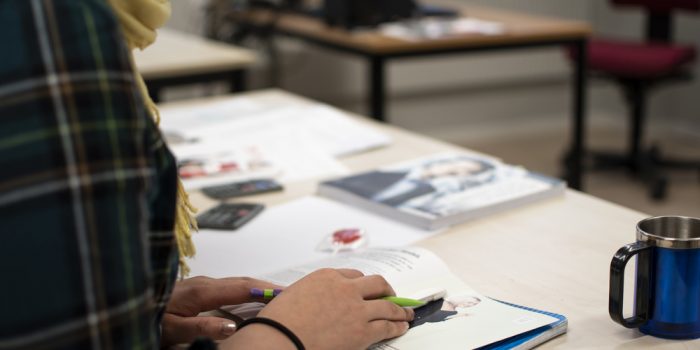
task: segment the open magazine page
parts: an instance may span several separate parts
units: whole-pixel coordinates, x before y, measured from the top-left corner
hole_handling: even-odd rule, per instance
[[[331,156],[337,157],[387,145],[391,141],[389,137],[348,117],[345,113],[331,107],[317,104],[276,108],[266,108],[245,100],[230,100],[181,111],[165,111],[166,116],[161,126],[170,142],[200,142],[204,140],[212,140],[223,143],[229,143],[241,137],[246,137],[256,140],[269,140],[274,137],[278,142],[284,142],[289,147],[293,147],[298,137],[314,142],[320,150]],[[230,136],[235,135],[235,139]]]
[[[285,133],[280,130],[259,135],[241,134],[230,140],[213,140],[205,142],[181,143],[172,145],[171,149],[178,160],[178,170],[186,189],[194,189],[256,178],[273,178],[280,182],[285,183],[332,175],[346,174],[347,170],[339,161],[322,150],[317,143],[301,135]]]
[[[377,248],[351,253],[342,253],[326,259],[266,275],[261,278],[280,285],[289,285],[308,274],[320,268],[350,268],[360,270],[366,275],[381,275],[390,283],[397,293],[404,297],[412,297],[423,289],[432,287],[420,282],[428,279],[434,274],[444,275],[450,274],[448,268],[437,256],[426,250],[406,247],[407,248]]]
[[[480,347],[557,321],[553,317],[509,306],[492,300],[478,293],[456,278],[439,258],[426,249],[412,248],[377,248],[355,253],[343,254],[321,261],[282,271],[261,277],[272,282],[284,285],[290,284],[316,269],[325,267],[340,268],[355,268],[366,274],[379,274],[385,277],[394,288],[398,295],[404,297],[418,297],[425,289],[444,288],[447,292],[444,300],[435,302],[417,310],[417,317],[408,333],[401,337],[374,346],[374,350],[448,349],[463,349]]]
[[[236,98],[213,102],[204,105],[190,106],[167,107],[161,108],[161,122],[159,126],[167,138],[171,143],[177,141],[191,141],[199,138],[204,134],[201,130],[205,130],[230,123],[235,123],[242,119],[246,119],[269,110],[268,106],[246,98]]]
[[[254,177],[261,178],[273,178],[281,176],[281,169],[272,157],[270,152],[261,147],[253,145],[239,145],[235,147],[231,147],[215,143],[198,143],[194,144],[182,144],[171,147],[178,160],[178,172],[186,189],[197,189],[202,187],[236,181]]]

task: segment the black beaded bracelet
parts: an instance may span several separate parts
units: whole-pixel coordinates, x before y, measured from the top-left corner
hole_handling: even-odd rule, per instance
[[[254,317],[245,320],[236,326],[239,330],[246,326],[251,324],[258,323],[264,324],[272,327],[276,329],[288,337],[291,342],[295,345],[298,350],[305,350],[304,346],[300,339],[290,330],[286,327],[280,323],[271,319],[263,317]]]

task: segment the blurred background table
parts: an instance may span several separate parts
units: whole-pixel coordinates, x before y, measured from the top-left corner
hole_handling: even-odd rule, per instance
[[[246,89],[246,70],[256,63],[256,55],[254,51],[202,38],[197,36],[168,29],[160,29],[155,43],[143,51],[139,50],[134,51],[135,64],[145,80],[154,101],[159,101],[162,97],[162,90],[168,87],[198,83],[209,83],[213,81],[222,81],[230,84],[230,92],[239,92]]]
[[[587,80],[587,47],[592,28],[584,22],[537,16],[477,6],[465,6],[459,10],[464,18],[473,18],[501,24],[504,29],[501,33],[484,34],[470,33],[438,38],[429,38],[410,40],[386,35],[377,30],[364,30],[354,31],[336,27],[329,27],[322,19],[307,15],[284,12],[272,12],[268,10],[253,10],[232,15],[230,20],[236,22],[268,29],[262,31],[293,37],[326,48],[362,57],[368,63],[367,88],[368,115],[377,120],[387,121],[387,82],[386,66],[391,60],[444,55],[568,46],[572,48],[573,55],[571,140],[565,163],[565,177],[571,187],[582,189],[582,172],[585,143],[585,115]]]

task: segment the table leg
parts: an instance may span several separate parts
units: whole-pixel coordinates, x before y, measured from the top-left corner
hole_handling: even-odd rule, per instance
[[[247,87],[247,72],[243,69],[232,72],[230,80],[230,92],[234,93],[241,92],[245,91]]]
[[[582,178],[584,157],[585,155],[585,135],[586,127],[585,123],[587,94],[588,58],[588,41],[584,39],[576,41],[574,45],[575,59],[575,64],[573,84],[573,112],[571,144],[566,163],[567,182],[570,187],[579,190],[583,190]]]
[[[146,84],[148,85],[148,91],[152,101],[155,103],[157,103],[161,102],[162,98],[162,92],[163,88],[161,86],[153,84],[151,85]]]
[[[371,56],[369,64],[370,67],[369,72],[369,94],[368,98],[369,106],[369,115],[376,120],[384,122],[386,121],[386,110],[385,71],[385,60],[383,57],[375,56]]]

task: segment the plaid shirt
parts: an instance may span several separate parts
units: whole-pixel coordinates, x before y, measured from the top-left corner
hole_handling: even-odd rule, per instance
[[[157,348],[159,343],[159,323],[177,273],[177,251],[173,233],[176,192],[176,172],[174,160],[147,112],[136,86],[127,50],[114,15],[104,0],[0,0],[0,231],[0,348],[59,349]]]

